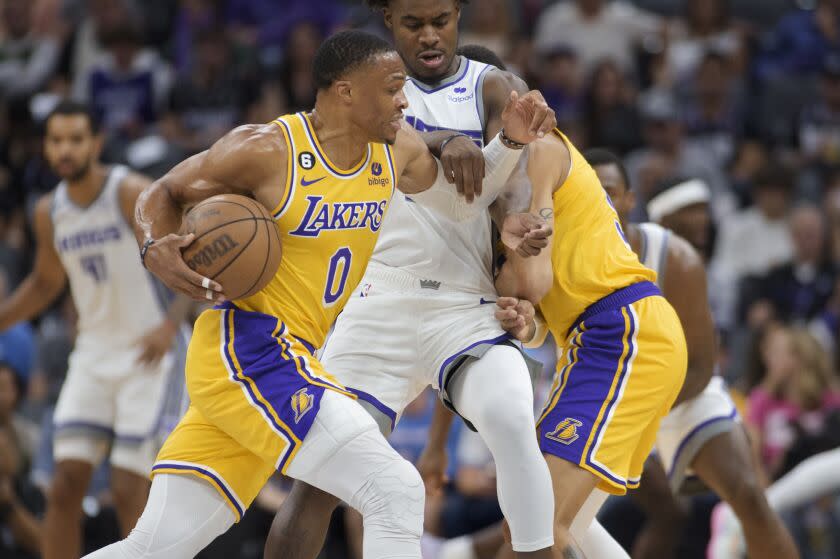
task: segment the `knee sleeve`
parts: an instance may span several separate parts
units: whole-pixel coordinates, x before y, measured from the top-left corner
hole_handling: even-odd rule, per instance
[[[145,510],[127,538],[99,550],[85,557],[85,559],[190,559],[230,527],[235,519],[233,512],[215,489],[204,482],[188,476],[165,474],[159,474],[154,478]]]
[[[349,504],[363,514],[366,529],[374,524],[380,529],[398,532],[406,532],[421,537],[423,530],[423,512],[425,500],[425,490],[421,476],[411,463],[403,460],[392,464],[386,469],[371,476],[354,496]]]
[[[545,460],[540,451],[535,433],[532,386],[526,365],[518,350],[509,346],[493,346],[483,357],[468,364],[453,381],[451,393],[453,403],[460,413],[474,424],[493,456],[497,470],[497,488],[500,506],[510,526],[513,550],[527,552],[550,547],[553,543],[554,500],[550,475]]]

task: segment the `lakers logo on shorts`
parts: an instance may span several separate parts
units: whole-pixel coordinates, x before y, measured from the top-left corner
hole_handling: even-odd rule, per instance
[[[581,422],[575,419],[570,418],[566,418],[560,422],[559,422],[553,431],[544,435],[548,438],[561,443],[568,445],[572,443],[580,437],[577,432],[577,428],[582,426]]]
[[[314,397],[309,394],[305,386],[293,394],[291,398],[291,405],[295,415],[294,419],[295,423],[299,423],[300,419],[310,410],[312,409],[314,402]]]

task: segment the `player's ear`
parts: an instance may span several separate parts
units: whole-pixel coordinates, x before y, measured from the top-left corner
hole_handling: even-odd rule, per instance
[[[386,7],[382,10],[383,14],[383,18],[384,24],[388,30],[392,30],[393,28],[392,12],[391,12],[390,8]]]
[[[101,131],[93,135],[93,156],[95,160],[99,160],[100,155],[103,149],[104,143],[104,135]]]
[[[339,99],[348,104],[352,102],[352,89],[350,81],[344,80],[337,80],[333,85],[334,88]]]

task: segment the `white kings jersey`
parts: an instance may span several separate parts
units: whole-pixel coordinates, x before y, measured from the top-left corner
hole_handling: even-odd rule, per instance
[[[482,294],[496,294],[491,269],[492,257],[491,220],[487,212],[467,221],[457,222],[412,201],[410,197],[396,192],[384,219],[377,244],[371,259],[373,263],[402,269],[420,278],[441,282],[449,289]],[[426,84],[413,78],[407,80],[404,89],[409,105],[405,113],[405,120],[419,131],[453,130],[464,132],[482,148],[485,119],[482,91],[485,77],[493,67],[461,57],[458,72],[436,84]]]
[[[109,172],[99,195],[87,208],[78,207],[69,197],[66,182],[62,181],[54,192],[51,214],[54,234],[54,244],[67,275],[78,316],[78,333],[75,351],[107,352],[130,349],[146,333],[164,319],[164,305],[168,293],[141,264],[137,243],[132,229],[122,213],[119,201],[119,186],[128,171],[127,167],[113,166]]]
[[[653,270],[657,273],[657,284],[660,289],[664,291],[664,282],[667,271],[667,265],[668,243],[672,233],[668,230],[657,224],[648,222],[637,225],[642,235],[642,241],[640,261],[645,266]]]

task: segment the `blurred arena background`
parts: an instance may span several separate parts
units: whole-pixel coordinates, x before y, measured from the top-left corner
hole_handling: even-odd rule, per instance
[[[474,0],[462,9],[461,44],[482,44],[500,55],[509,69],[543,92],[563,129],[580,148],[608,147],[624,157],[638,201],[635,218],[645,220],[644,202],[665,180],[701,178],[711,189],[712,199],[688,217],[693,242],[707,261],[714,318],[720,334],[720,372],[731,385],[760,454],[768,483],[811,455],[840,445],[840,0]],[[59,182],[41,156],[42,120],[63,96],[90,103],[102,120],[106,136],[105,159],[158,177],[183,158],[204,149],[238,123],[266,121],[314,105],[311,60],[322,38],[339,29],[358,26],[388,38],[379,14],[352,0],[0,0],[0,297],[17,284],[33,264],[31,217],[35,201]],[[74,339],[74,308],[67,296],[34,324],[20,324],[0,334],[0,507],[13,501],[40,517],[51,472],[51,414]],[[475,434],[457,426],[451,437],[451,487],[443,498],[429,500],[426,523],[430,537],[452,538],[480,530],[500,519],[491,457]],[[840,558],[840,501],[835,494],[784,515],[805,559]],[[230,559],[261,557],[265,533],[288,485],[278,478],[265,489],[243,521],[199,556]],[[100,469],[85,501],[85,547],[90,551],[118,538],[108,490],[107,469]],[[703,494],[683,499],[684,535],[679,558],[704,558],[714,497]],[[419,456],[435,398],[427,393],[413,404],[390,440],[409,460]],[[360,519],[339,510],[322,557],[360,559]],[[630,549],[642,518],[626,498],[612,500],[602,513],[604,525]],[[0,514],[0,558],[33,558],[39,530],[24,533]],[[533,354],[546,364],[543,385],[553,372],[554,349],[550,342]]]

